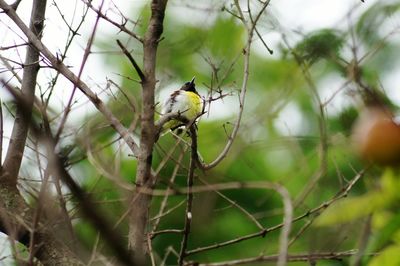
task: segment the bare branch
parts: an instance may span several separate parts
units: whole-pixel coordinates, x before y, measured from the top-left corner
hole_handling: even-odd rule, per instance
[[[77,86],[88,98],[94,105],[104,116],[111,125],[120,135],[125,141],[129,147],[136,156],[139,154],[139,149],[137,145],[127,130],[112,113],[109,109],[93,91],[69,69],[66,65],[59,61],[59,59],[51,53],[48,49],[35,35],[23,22],[19,16],[16,13],[4,0],[0,0],[0,6],[10,18],[11,18],[27,37],[32,45],[43,54],[45,58],[49,61],[52,66],[63,75],[71,82]]]
[[[139,36],[138,35],[127,28],[126,29],[125,23],[118,23],[114,21],[109,18],[104,14],[101,11],[101,9],[97,9],[92,5],[91,1],[88,1],[84,0],[83,2],[91,9],[98,14],[98,16],[110,23],[121,30],[121,31],[126,33],[131,36],[137,40],[142,43],[144,42],[143,38]]]
[[[96,32],[100,17],[98,16],[96,20],[90,37],[89,38],[82,60],[82,61],[78,74],[77,78],[80,79],[83,72],[84,67],[91,52],[91,48],[93,44]],[[60,125],[55,135],[55,139],[57,143],[59,139],[62,132],[68,116],[71,110],[72,101],[73,101],[75,93],[77,88],[76,84],[73,84],[73,88],[70,97],[64,110],[64,113],[62,118],[61,119]],[[101,10],[104,3],[104,0],[103,0],[100,6],[100,10]]]
[[[28,125],[31,118],[31,112],[27,112],[25,117],[21,110],[17,109],[15,117],[16,116],[9,145],[1,174],[1,182],[7,182],[12,186],[16,186],[19,171],[22,159],[24,153],[25,145],[28,133]],[[24,96],[29,104],[29,110],[32,110],[33,106],[37,75],[39,70],[39,53],[33,46],[28,46],[24,65],[23,76],[21,87],[21,92]],[[38,0],[33,2],[32,11],[29,30],[34,37],[40,40],[43,28],[46,5],[46,0]],[[15,9],[9,6],[10,11],[15,13]]]
[[[194,178],[194,173],[198,159],[197,156],[197,138],[196,129],[194,125],[194,120],[189,128],[192,141],[191,146],[191,154],[189,170],[187,180],[187,204],[185,214],[185,222],[183,232],[183,236],[181,244],[181,249],[179,254],[178,265],[183,265],[183,261],[186,254],[186,250],[189,236],[191,230],[191,226],[193,215],[192,216],[193,198],[193,194],[191,190],[193,186]]]
[[[99,231],[119,260],[126,265],[135,265],[136,263],[132,255],[132,253],[125,248],[124,242],[119,233],[113,230],[107,219],[99,212],[95,206],[93,199],[79,186],[65,168],[64,163],[65,158],[62,158],[56,151],[56,141],[50,132],[43,132],[33,121],[29,121],[28,124],[31,130],[38,140],[39,139],[46,145],[49,161],[49,165],[51,165],[51,170],[53,175],[61,179],[68,187],[71,192],[79,203],[78,206],[89,220]],[[28,106],[29,107],[28,103],[25,98],[22,98],[9,89],[9,91],[15,99],[20,107],[25,116],[29,111]],[[41,115],[47,116],[46,112]]]
[[[138,65],[135,60],[130,53],[126,48],[120,41],[121,40],[117,40],[117,43],[123,52],[128,58],[131,63],[135,69],[141,80],[143,83],[145,80],[145,76],[142,71]]]
[[[265,2],[251,25],[247,25],[246,21],[240,6],[239,2],[236,0],[235,3],[242,21],[246,27],[247,33],[247,41],[246,46],[243,50],[244,56],[244,60],[243,79],[240,93],[239,98],[239,110],[235,124],[233,129],[224,148],[214,161],[208,164],[201,164],[201,168],[204,170],[208,170],[218,165],[227,155],[238,133],[243,113],[249,75],[250,59],[250,54],[253,36],[255,27],[261,15],[270,2],[268,1]]]
[[[318,261],[329,260],[335,260],[340,261],[346,258],[354,256],[358,250],[347,250],[349,251],[335,252],[320,253],[289,255],[287,257],[287,262],[308,262],[312,265]],[[250,263],[273,262],[277,262],[279,259],[279,255],[263,255],[255,257],[235,260],[222,262],[212,263],[188,263],[184,266],[192,266],[196,265],[201,266],[221,266],[246,265]],[[374,252],[373,254],[367,254],[364,256],[375,256]]]

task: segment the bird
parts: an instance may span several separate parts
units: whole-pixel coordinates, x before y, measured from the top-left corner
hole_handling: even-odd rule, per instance
[[[185,82],[181,88],[171,93],[164,103],[161,112],[161,116],[166,115],[170,113],[178,113],[185,122],[180,120],[174,119],[169,121],[164,124],[162,128],[161,133],[163,133],[170,129],[173,131],[194,120],[200,116],[203,111],[204,101],[196,90],[195,85],[195,77],[193,77],[191,81]]]

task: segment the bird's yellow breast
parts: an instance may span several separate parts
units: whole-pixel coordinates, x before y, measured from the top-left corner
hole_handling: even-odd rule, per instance
[[[193,92],[187,91],[185,91],[187,98],[188,96],[188,101],[190,106],[188,106],[188,110],[183,114],[190,120],[196,118],[202,111],[202,100],[199,95]]]

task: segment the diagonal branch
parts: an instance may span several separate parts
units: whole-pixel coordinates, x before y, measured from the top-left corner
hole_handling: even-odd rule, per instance
[[[101,9],[97,9],[93,6],[92,1],[86,0],[82,1],[91,9],[101,18],[105,20],[113,25],[118,28],[122,32],[124,32],[131,36],[140,42],[143,43],[143,38],[139,36],[135,33],[127,28],[126,26],[126,22],[122,23],[118,23],[114,21],[101,12]]]
[[[50,51],[40,40],[24,23],[12,7],[3,0],[0,0],[0,6],[4,11],[14,22],[26,36],[31,44],[49,61],[50,65],[80,89],[99,111],[100,111],[110,124],[124,140],[136,157],[139,153],[139,147],[130,135],[128,131],[113,114],[111,111],[101,100],[88,86],[88,85],[81,80],[64,64],[55,56]]]
[[[87,43],[84,53],[82,61],[78,74],[78,79],[81,79],[81,76],[83,72],[85,65],[89,57],[94,40],[97,29],[99,22],[100,17],[98,16],[96,20],[90,37]],[[77,87],[75,83],[74,85],[70,97],[64,110],[64,113],[61,119],[60,125],[55,135],[55,139],[57,143],[63,130],[69,114],[70,113],[72,104]],[[104,3],[104,0],[101,2],[100,9],[100,11]]]
[[[117,43],[123,52],[128,58],[131,63],[135,69],[141,80],[143,83],[145,80],[145,76],[135,60],[130,53],[126,48],[121,42],[120,40],[117,40]]]
[[[56,146],[57,142],[50,132],[43,132],[37,124],[32,120],[27,123],[35,137],[43,142],[47,149],[49,163],[52,174],[64,182],[73,195],[79,203],[79,207],[83,213],[99,232],[106,241],[109,247],[114,253],[119,261],[125,265],[135,265],[136,263],[132,255],[133,252],[126,249],[124,242],[120,234],[114,230],[109,222],[95,206],[94,201],[89,194],[88,194],[77,184],[73,178],[65,168],[64,166],[65,158],[60,156],[56,151]],[[28,106],[28,102],[17,94],[13,93],[13,91],[7,87],[8,91],[12,94],[24,115],[29,111]],[[47,117],[47,115],[42,108],[42,115]]]

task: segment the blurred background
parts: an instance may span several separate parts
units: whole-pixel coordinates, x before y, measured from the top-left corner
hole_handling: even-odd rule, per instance
[[[351,202],[326,219],[324,227],[313,224],[323,210],[309,212],[340,195],[368,164],[358,156],[352,136],[352,128],[360,113],[372,105],[378,105],[396,116],[400,102],[399,52],[400,1],[308,1],[281,0],[271,2],[258,23],[250,58],[250,73],[241,126],[233,146],[222,163],[210,171],[196,171],[195,184],[202,185],[210,183],[267,181],[281,184],[289,191],[294,209],[294,217],[302,217],[291,226],[289,254],[333,253],[361,249],[360,243],[366,244],[370,253],[394,246],[398,251],[399,220],[395,211],[398,201],[391,199],[366,213],[361,211],[366,205]],[[198,150],[205,163],[212,161],[224,148],[240,109],[238,97],[243,81],[243,51],[247,36],[243,24],[235,17],[236,11],[232,1],[172,1],[168,3],[157,59],[157,111],[168,95],[194,76],[199,93],[207,100],[220,98],[208,103],[198,125]],[[74,97],[73,107],[59,145],[60,152],[69,157],[68,168],[75,178],[95,198],[99,206],[122,232],[127,233],[126,211],[128,194],[123,185],[134,182],[136,162],[115,132],[79,90]],[[264,228],[271,228],[283,222],[282,198],[275,191],[262,189],[236,189],[195,194],[192,232],[189,239],[189,250],[234,239],[260,231],[259,226],[237,207],[244,209]],[[137,112],[140,108],[141,89],[136,73],[115,42],[119,38],[141,65],[143,52],[139,42],[104,20],[100,20],[95,39],[82,78],[107,104],[124,125],[133,129],[133,135],[139,132]],[[78,73],[87,41],[92,32],[96,14],[81,1],[48,1],[43,41],[54,54],[65,57],[65,63]],[[190,154],[184,142],[177,144],[173,134],[166,134],[157,143],[153,158],[153,167],[160,170],[157,189],[167,189],[172,177],[176,186],[185,186]],[[191,255],[186,259],[203,262],[216,262],[278,253],[280,229],[265,235]],[[52,126],[57,127],[74,85],[50,69],[42,69],[39,75],[37,97],[47,104]],[[101,11],[115,21],[126,24],[128,28],[140,35],[144,34],[150,13],[148,1],[105,1]],[[183,227],[185,210],[185,196],[153,197],[149,228],[160,230],[179,229]],[[36,196],[41,179],[38,151],[33,145],[26,153],[20,175],[20,189],[29,202]],[[170,233],[158,235],[151,241],[158,264],[175,265],[182,235]],[[24,50],[18,46],[13,49],[1,49],[0,75],[17,87]],[[81,217],[74,204],[74,199],[70,198],[67,205],[77,237],[90,252],[99,241],[96,230]],[[361,179],[351,186],[348,194],[355,199],[381,188],[379,178],[385,170],[373,164]],[[0,14],[0,46],[5,47],[24,42],[24,38],[5,15]],[[3,150],[4,157],[11,132],[14,112],[9,94],[1,88],[4,121]],[[374,232],[391,227],[379,244],[371,244],[376,234],[370,233],[366,241],[362,240],[366,229]],[[345,256],[338,260],[320,260],[317,265],[349,265],[353,260]],[[17,13],[28,21],[31,7],[29,1],[22,1]],[[163,204],[170,212],[157,221],[157,216]],[[68,44],[72,36],[68,28],[79,28],[79,34]],[[337,218],[337,212],[355,212],[347,218]],[[260,2],[250,1],[251,9],[258,10]],[[360,263],[371,263],[370,257],[366,256]],[[68,199],[70,193],[64,188],[62,195]],[[93,6],[98,9],[100,1],[92,1]],[[13,66],[14,75],[6,63]],[[303,261],[292,265],[306,265]]]

